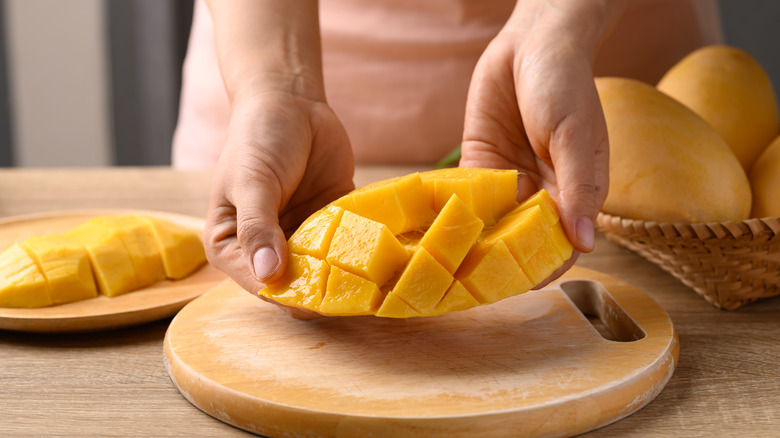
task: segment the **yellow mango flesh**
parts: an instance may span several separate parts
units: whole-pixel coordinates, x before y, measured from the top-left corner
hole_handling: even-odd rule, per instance
[[[442,299],[436,306],[431,314],[432,315],[438,315],[456,311],[466,310],[479,305],[481,305],[468,290],[457,280],[453,281],[445,295]]]
[[[527,291],[545,279],[571,256],[573,249],[561,227],[555,202],[544,190],[520,204],[516,201],[517,172],[512,170],[466,169],[442,169],[378,182],[352,192],[313,214],[289,239],[290,266],[281,279],[260,290],[260,295],[290,306],[312,310],[325,315],[370,315],[393,318],[432,316],[492,303]],[[357,213],[371,205],[370,219]],[[416,214],[404,206],[418,205],[422,212]],[[384,218],[395,224],[392,228],[384,223]],[[369,196],[387,197],[391,200],[373,199]],[[422,198],[427,204],[420,208]],[[405,231],[395,234],[392,229]]]
[[[85,247],[89,255],[94,273],[100,293],[109,297],[114,297],[143,287],[136,274],[134,265],[119,232],[109,227],[99,218],[95,218],[84,223],[75,228],[64,233],[65,238],[74,240]]]
[[[301,254],[305,254],[324,259],[327,255],[330,244],[334,234],[340,222],[344,209],[334,206],[329,206],[320,214],[311,216],[300,226],[295,234],[289,239],[288,244],[292,251]]]
[[[440,264],[451,273],[455,271],[479,237],[484,225],[482,221],[463,203],[457,195],[453,195],[441,211],[419,242]]]
[[[60,304],[94,297],[98,294],[91,267],[88,254],[85,248],[76,242],[59,235],[52,234],[43,236],[32,236],[21,244],[28,253],[34,260],[47,282],[49,293],[53,304]]]
[[[148,285],[161,280],[166,277],[161,254],[153,226],[150,221],[146,221],[135,215],[122,215],[120,216],[109,216],[100,218],[105,227],[119,235],[126,249],[134,268],[139,285]]]
[[[375,283],[335,266],[331,266],[328,278],[325,294],[317,311],[332,315],[373,315],[382,303],[383,296],[379,288]]]
[[[140,218],[150,224],[157,242],[165,273],[166,279],[177,280],[184,278],[195,271],[207,261],[203,244],[199,236],[190,229],[161,218],[139,215]]]
[[[326,258],[329,263],[340,267],[357,275],[361,275],[379,285],[384,284],[393,274],[409,257],[409,253],[384,224],[363,217],[345,210],[335,232]]]
[[[431,313],[433,309],[441,300],[454,279],[452,275],[432,256],[428,252],[422,245],[417,249],[402,273],[398,281],[388,295],[395,295],[421,314]]]
[[[29,255],[22,246],[16,243],[0,254],[0,307],[33,308],[51,305],[52,301],[45,278],[38,268],[36,263]]]
[[[290,253],[287,269],[281,279],[265,287],[263,295],[285,305],[315,309],[319,307],[325,293],[330,267],[325,261],[311,256]]]
[[[166,220],[139,215],[116,215],[93,218],[61,234],[35,235],[15,244],[0,254],[0,307],[21,307],[32,308],[65,303],[96,297],[99,293],[108,297],[113,297],[139,289],[165,279],[175,280],[187,276],[206,262],[205,254],[201,240],[195,232]]]

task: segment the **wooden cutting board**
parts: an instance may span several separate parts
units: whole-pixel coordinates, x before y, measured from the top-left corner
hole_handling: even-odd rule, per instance
[[[395,436],[399,437],[552,436],[574,435],[614,422],[640,409],[658,395],[675,369],[679,348],[675,328],[665,311],[643,292],[612,277],[577,266],[553,285],[490,305],[430,318],[397,320],[369,317],[331,317],[308,321],[293,320],[273,305],[263,302],[228,281],[187,305],[172,321],[164,342],[166,367],[175,385],[190,402],[216,419],[265,436]],[[604,336],[585,314],[599,315],[611,335]]]

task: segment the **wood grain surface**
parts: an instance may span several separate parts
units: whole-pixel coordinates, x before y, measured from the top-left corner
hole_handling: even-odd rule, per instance
[[[58,436],[111,436],[134,437],[163,436],[252,436],[197,409],[179,393],[166,372],[163,359],[163,341],[170,319],[129,328],[103,332],[75,334],[41,334],[0,331],[0,436],[19,437]],[[664,390],[647,406],[624,419],[585,435],[591,437],[743,436],[748,437],[777,437],[780,417],[780,298],[768,299],[729,313],[714,308],[689,288],[640,257],[610,243],[598,233],[595,252],[581,256],[577,264],[623,280],[648,294],[668,312],[678,331],[680,346],[679,364]],[[98,168],[90,169],[0,169],[0,217],[68,208],[137,208],[168,211],[204,217],[208,203],[210,172],[176,171],[165,168]],[[359,185],[389,176],[407,173],[413,168],[358,168],[354,179]]]

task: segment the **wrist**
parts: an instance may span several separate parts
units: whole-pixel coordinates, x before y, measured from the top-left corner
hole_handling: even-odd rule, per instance
[[[501,32],[503,36],[512,38],[517,44],[529,41],[539,41],[546,44],[566,45],[588,54],[592,59],[608,34],[619,20],[626,6],[628,0],[601,0],[597,1],[567,0],[519,0],[513,12]]]

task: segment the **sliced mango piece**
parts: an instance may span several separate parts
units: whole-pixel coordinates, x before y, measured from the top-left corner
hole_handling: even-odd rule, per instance
[[[539,206],[534,205],[525,210],[514,210],[502,218],[483,238],[479,244],[479,248],[489,248],[499,240],[504,242],[518,263],[523,263],[539,250],[551,236],[551,228]]]
[[[137,215],[117,215],[97,218],[108,228],[119,236],[126,248],[134,268],[139,285],[143,287],[165,279],[166,275],[154,227],[151,222]]]
[[[98,293],[87,251],[84,246],[72,240],[56,234],[51,234],[42,236],[32,236],[20,244],[34,260],[46,280],[52,304],[59,304],[96,297]]]
[[[0,268],[7,280],[3,284],[5,299],[0,298],[0,307],[38,307],[93,298],[100,293],[110,298],[148,286],[167,278],[174,280],[188,275],[206,262],[203,245],[195,232],[167,220],[141,215],[109,215],[96,217],[60,234],[35,235],[9,248],[0,259]]]
[[[207,261],[203,244],[198,234],[186,227],[177,224],[165,219],[155,217],[139,215],[141,219],[151,224],[161,256],[166,277],[172,280],[182,279],[195,271]]]
[[[562,257],[553,243],[549,241],[531,257],[520,264],[522,270],[534,285],[539,284],[550,275],[560,266],[567,260]]]
[[[268,285],[260,291],[261,295],[288,306],[312,309],[317,309],[320,305],[324,296],[330,268],[326,262],[312,256],[290,253],[286,271],[278,281]]]
[[[33,308],[48,306],[53,304],[46,280],[35,261],[20,244],[16,243],[0,254],[0,307]]]
[[[372,281],[381,287],[409,258],[409,253],[384,224],[363,217],[345,210],[333,237],[326,259],[331,264]]]
[[[334,234],[343,214],[344,208],[332,205],[320,210],[308,218],[303,223],[293,234],[288,241],[288,247],[294,252],[301,254],[305,254],[324,259],[327,255],[329,246]]]
[[[359,215],[385,224],[394,235],[416,230],[420,230],[427,226],[435,216],[430,200],[430,193],[424,187],[419,173],[412,174],[383,181],[379,184],[374,183],[358,189],[338,200],[334,204]]]
[[[328,278],[325,294],[319,307],[318,311],[331,315],[373,315],[381,304],[384,297],[379,288],[375,283],[337,267],[332,266]]]
[[[453,282],[443,298],[436,306],[431,314],[432,315],[439,315],[455,311],[466,310],[481,305],[468,290],[457,280],[453,281]]]
[[[290,238],[289,247],[294,257],[309,257],[323,264],[314,282],[311,272],[293,263],[284,280],[269,285],[259,293],[286,304],[317,311],[325,315],[375,315],[380,317],[401,318],[438,315],[490,303],[525,292],[545,279],[571,256],[573,249],[562,229],[555,201],[543,190],[519,204],[516,199],[517,172],[513,170],[469,169],[457,168],[425,172],[378,182],[357,190],[335,201],[310,217]],[[310,293],[302,293],[303,285],[326,284],[320,303]]]
[[[100,293],[109,297],[114,297],[141,288],[141,284],[136,276],[135,269],[129,254],[118,232],[108,227],[99,217],[88,221],[64,233],[65,237],[84,245],[89,255],[92,268]]]
[[[421,316],[421,314],[395,294],[388,294],[377,311],[375,316],[393,318],[407,318]]]
[[[475,298],[480,304],[489,304],[511,296],[519,294],[530,290],[534,285],[522,270],[510,252],[504,241],[499,240],[491,246],[487,253],[479,257],[468,257],[457,271],[455,276]]]
[[[441,300],[454,279],[447,269],[442,266],[422,245],[417,249],[402,273],[398,281],[392,289],[389,295],[396,295],[421,314],[430,313]]]
[[[420,245],[426,249],[434,258],[453,275],[463,259],[480,236],[484,224],[460,199],[457,195],[453,194],[452,196],[420,240]]]
[[[508,211],[517,205],[516,199],[517,193],[517,170],[484,169],[472,168],[449,168],[426,172],[421,174],[423,183],[431,194],[434,210],[440,211],[453,194],[457,194],[470,209],[487,225],[491,225]]]

